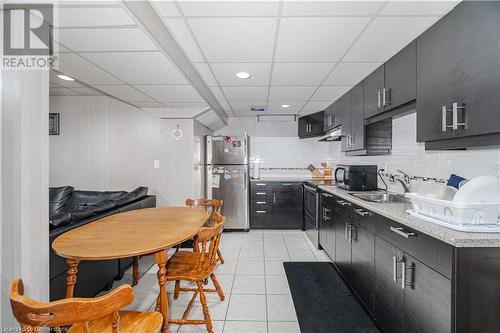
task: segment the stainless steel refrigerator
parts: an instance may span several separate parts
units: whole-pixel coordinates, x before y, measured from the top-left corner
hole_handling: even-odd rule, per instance
[[[249,218],[248,191],[249,185],[248,146],[249,138],[246,136],[207,136],[205,140],[205,182],[206,198],[220,199],[224,201],[223,214],[226,218],[225,229],[238,229],[245,230],[249,229]]]

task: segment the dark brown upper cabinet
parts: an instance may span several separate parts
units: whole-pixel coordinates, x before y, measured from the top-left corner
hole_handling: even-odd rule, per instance
[[[455,148],[463,148],[476,145],[498,144],[500,135],[500,1],[466,1],[461,3],[454,9],[420,36],[417,40],[417,141],[426,143],[426,149]]]
[[[365,119],[372,117],[384,112],[395,108],[414,100],[416,97],[416,43],[412,42],[389,60],[364,79],[364,115]]]
[[[324,133],[324,112],[322,111],[313,114],[301,117],[298,120],[298,136],[301,138],[305,138],[319,136]]]

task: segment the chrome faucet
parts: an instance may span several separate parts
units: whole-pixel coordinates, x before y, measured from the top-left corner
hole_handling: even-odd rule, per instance
[[[399,181],[403,187],[404,193],[405,194],[410,192],[409,186],[411,177],[405,172],[399,169],[397,169],[397,172],[403,175],[401,176],[403,177],[392,175],[389,179],[390,183],[391,182]]]

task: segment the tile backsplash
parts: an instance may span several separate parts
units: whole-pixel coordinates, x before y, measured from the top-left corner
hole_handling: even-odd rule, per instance
[[[260,161],[261,171],[261,177],[285,175],[287,176],[308,177],[311,173],[306,169],[309,164],[312,164],[319,168],[322,161],[331,164],[332,160],[330,157],[329,145],[326,143],[319,143],[317,138],[305,139],[300,139],[297,137],[250,137],[250,161]]]
[[[466,178],[470,178],[481,175],[489,175],[498,176],[500,164],[500,146],[485,148],[455,151],[426,151],[424,143],[416,143],[416,112],[393,120],[392,150],[390,155],[378,156],[364,156],[360,157],[348,156],[341,152],[340,142],[329,143],[329,155],[334,164],[377,164],[379,168],[384,168],[389,172],[393,173],[400,169],[413,176],[418,176],[448,179],[451,172]]]

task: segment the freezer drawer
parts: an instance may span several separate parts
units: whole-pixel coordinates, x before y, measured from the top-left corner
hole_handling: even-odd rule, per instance
[[[248,199],[249,195],[248,190],[249,186],[248,181],[248,166],[244,165],[217,165],[215,166],[206,166],[206,194],[207,198],[219,199],[224,201],[222,212],[226,219],[225,229],[249,229],[249,208]]]

